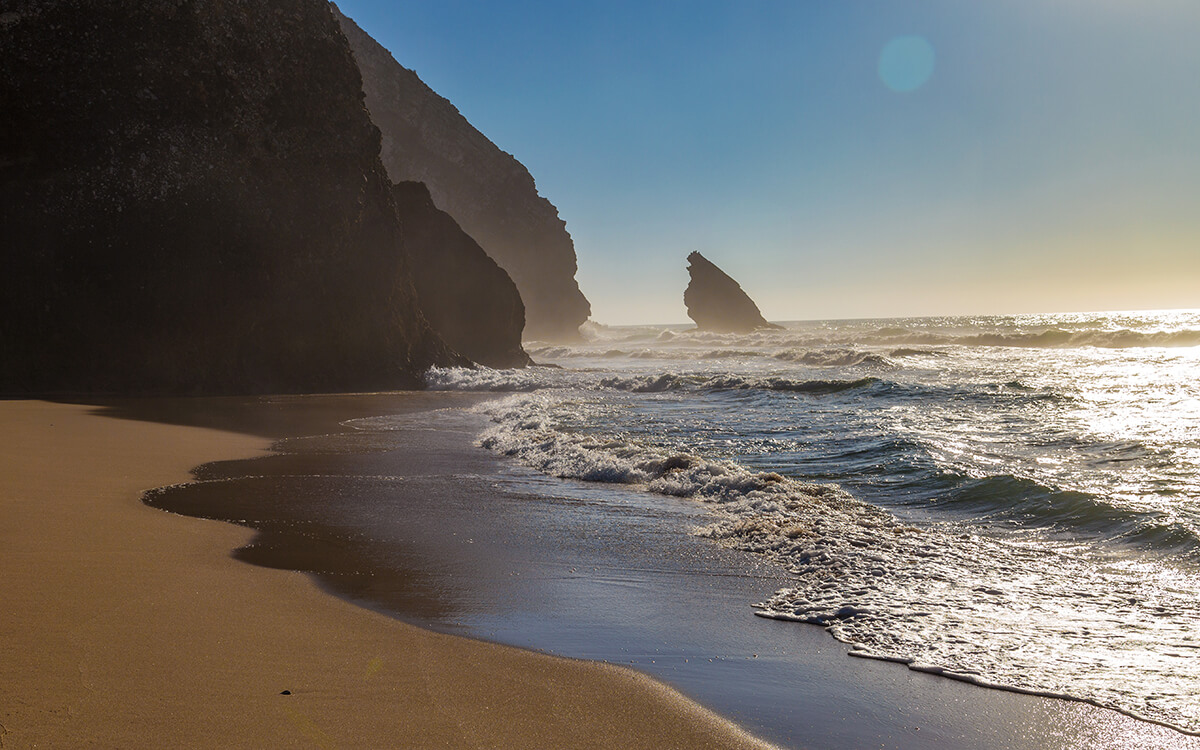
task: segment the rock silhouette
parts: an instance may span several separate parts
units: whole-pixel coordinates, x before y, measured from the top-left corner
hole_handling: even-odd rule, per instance
[[[0,392],[232,393],[359,390],[418,386],[427,365],[466,363],[433,333],[417,305],[388,178],[379,160],[380,137],[363,104],[358,66],[328,4],[320,0],[227,0],[221,3],[121,0],[80,6],[60,0],[17,0],[5,4],[0,35],[0,132],[0,221],[6,268],[0,278]]]
[[[763,318],[758,307],[742,289],[738,283],[698,252],[691,252],[688,257],[690,281],[684,293],[684,302],[689,316],[700,330],[728,333],[742,333],[760,329],[778,329],[781,327],[770,323]]]
[[[425,185],[419,182],[401,182],[392,187],[410,259],[414,283],[422,310],[433,329],[455,350],[479,363],[495,368],[522,367],[530,364],[530,359],[521,346],[521,332],[524,325],[524,307],[516,287],[508,276],[450,216],[435,206]]]
[[[519,289],[526,311],[525,339],[578,340],[580,325],[589,317],[591,307],[575,281],[577,266],[574,244],[554,206],[537,192],[535,181],[523,165],[475,129],[451,103],[434,92],[412,71],[401,66],[390,53],[334,7],[361,69],[367,108],[382,133],[382,161],[392,180],[425,182],[435,204],[450,215],[507,272]]]

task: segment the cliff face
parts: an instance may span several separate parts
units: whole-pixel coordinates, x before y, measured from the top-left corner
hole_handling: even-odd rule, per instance
[[[688,257],[690,282],[684,293],[684,301],[689,316],[696,324],[698,329],[726,333],[742,333],[764,328],[777,329],[781,327],[767,322],[762,316],[757,306],[743,290],[737,282],[697,252],[692,252]]]
[[[419,310],[406,265],[389,182],[378,158],[380,137],[363,106],[358,68],[328,5],[321,0],[222,0],[115,0],[86,6],[64,0],[14,0],[0,13],[0,221],[6,269],[0,276],[0,391],[245,392],[375,389],[418,385],[420,371],[432,363],[462,363],[431,331]]]
[[[521,332],[524,325],[524,307],[516,287],[509,277],[450,216],[435,206],[425,185],[418,182],[401,182],[392,187],[412,267],[414,285],[423,311],[433,329],[456,351],[479,363],[495,368],[522,367],[532,362],[521,346]]]
[[[554,206],[538,194],[534,181],[524,166],[477,131],[452,104],[432,91],[414,73],[398,64],[387,50],[335,9],[362,71],[367,108],[382,133],[382,159],[392,181],[424,181],[438,207],[450,214],[514,280],[526,307],[526,339],[563,340],[579,338],[578,326],[590,315],[590,306],[574,279],[577,268],[574,244]]]

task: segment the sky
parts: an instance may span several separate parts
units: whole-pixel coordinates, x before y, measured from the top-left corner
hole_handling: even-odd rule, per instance
[[[685,323],[686,255],[697,249],[741,283],[769,320],[1182,308],[1200,308],[1200,3],[1193,0],[929,0],[553,1],[339,0],[339,6],[494,142],[522,162],[566,222],[578,254],[578,281],[599,323]]]

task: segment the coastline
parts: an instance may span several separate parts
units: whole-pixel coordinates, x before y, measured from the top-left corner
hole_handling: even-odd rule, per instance
[[[290,400],[269,413],[280,420],[272,434],[289,435],[268,458],[210,463],[195,472],[205,482],[147,500],[186,514],[236,521],[260,532],[234,556],[260,565],[305,570],[327,591],[354,603],[435,630],[578,658],[628,665],[661,680],[770,741],[789,747],[990,748],[1051,748],[1200,747],[1198,739],[1088,704],[992,690],[882,662],[848,658],[848,648],[815,626],[754,618],[751,607],[784,583],[785,573],[756,556],[725,549],[687,532],[708,517],[703,504],[601,483],[582,483],[548,478],[477,447],[477,434],[487,417],[459,408],[493,398],[493,393],[408,393],[402,408],[388,395],[345,397],[337,407],[308,396]],[[227,411],[211,410],[203,417],[226,425],[249,413],[235,405]],[[297,417],[320,412],[321,429]],[[195,421],[197,415],[176,415],[180,421]]]
[[[0,443],[0,572],[5,598],[0,628],[0,747],[61,746],[364,746],[583,746],[597,743],[630,746],[760,747],[764,744],[674,690],[639,673],[430,632],[328,595],[302,573],[245,566],[229,555],[254,536],[242,527],[164,514],[141,503],[141,491],[188,480],[188,469],[208,461],[266,455],[270,442],[264,435],[115,417],[155,406],[144,401],[100,410],[86,404],[4,401],[0,405],[4,428]],[[184,407],[202,415],[198,399]]]

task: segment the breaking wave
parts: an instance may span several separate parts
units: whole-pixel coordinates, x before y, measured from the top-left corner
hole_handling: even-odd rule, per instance
[[[1183,557],[1200,552],[1200,531],[1186,522],[1169,517],[1161,512],[1139,510],[1106,502],[1104,498],[1088,492],[1053,489],[1028,478],[1001,474],[975,478],[962,478],[930,501],[933,505],[966,514],[975,521],[1002,522],[1008,525],[1112,541],[1130,545],[1146,551]]]
[[[431,367],[424,375],[426,386],[432,390],[450,390],[504,392],[519,392],[532,391],[549,386],[552,382],[546,375],[546,371],[531,368],[519,369],[497,370],[483,367],[477,368],[447,368]]]
[[[805,365],[824,367],[852,367],[866,365],[886,368],[895,367],[894,363],[886,357],[875,353],[843,349],[825,349],[823,350],[786,350],[777,352],[772,355],[775,359]]]
[[[1051,329],[1037,333],[1003,334],[984,334],[959,337],[958,341],[944,342],[972,346],[997,346],[1051,348],[1068,348],[1088,346],[1102,348],[1187,347],[1200,345],[1200,330],[1165,331],[1159,332],[1141,332],[1129,330],[1107,331],[1081,331],[1073,332],[1060,329]]]
[[[748,377],[726,374],[713,376],[692,374],[682,375],[669,373],[655,376],[617,377],[604,378],[599,381],[599,387],[640,393],[690,390],[716,392],[738,390],[756,390],[816,394],[832,394],[854,389],[866,388],[881,382],[878,378],[867,377],[851,380],[799,380],[777,377]]]
[[[493,370],[486,368],[435,368],[428,370],[425,377],[427,387],[434,390],[454,390],[500,392],[526,392],[559,387],[572,387],[590,390],[611,390],[639,393],[657,393],[679,391],[712,392],[758,390],[819,395],[834,394],[850,390],[867,389],[887,382],[874,377],[841,380],[837,379],[802,380],[779,377],[758,377],[729,374],[676,373],[630,376],[603,376],[597,373],[548,370]]]
[[[584,401],[550,392],[515,395],[476,407],[489,415],[493,424],[480,436],[480,445],[555,477],[641,486],[643,490],[707,503],[714,517],[694,532],[724,545],[769,557],[787,568],[795,581],[757,606],[761,616],[819,624],[851,647],[854,655],[900,662],[912,668],[1004,689],[1087,701],[1193,733],[1200,731],[1200,714],[1193,697],[1200,602],[1169,580],[1147,580],[1148,569],[1131,557],[1090,558],[1067,554],[1069,544],[1035,532],[997,533],[970,522],[907,520],[857,499],[833,484],[812,484],[771,471],[755,471],[731,460],[716,460],[625,434],[595,431],[596,424],[611,424],[610,400]],[[1089,499],[1063,492],[1044,522],[1087,522],[1097,511]],[[991,483],[997,509],[1030,488],[1011,486],[1014,478],[996,477],[963,491],[961,502],[987,503],[979,491]],[[1099,643],[1092,630],[1115,617],[1121,620],[1122,641]],[[1142,687],[1135,695],[1121,688],[1132,680]],[[1106,567],[1102,578],[1095,574],[1097,564]],[[1078,658],[1059,659],[1063,649]]]
[[[917,669],[1006,689],[1079,698],[1190,731],[1200,731],[1200,701],[1190,694],[1200,681],[1199,603],[1194,573],[1200,565],[1199,395],[1195,375],[1200,348],[1200,311],[805,322],[741,335],[649,326],[623,329],[590,326],[585,343],[529,345],[537,361],[558,360],[565,369],[429,371],[429,387],[511,393],[485,406],[494,423],[482,439],[485,446],[555,477],[624,484],[704,503],[713,516],[696,532],[719,543],[766,556],[791,571],[794,581],[761,604],[760,615],[821,624],[863,656],[898,661]]]

